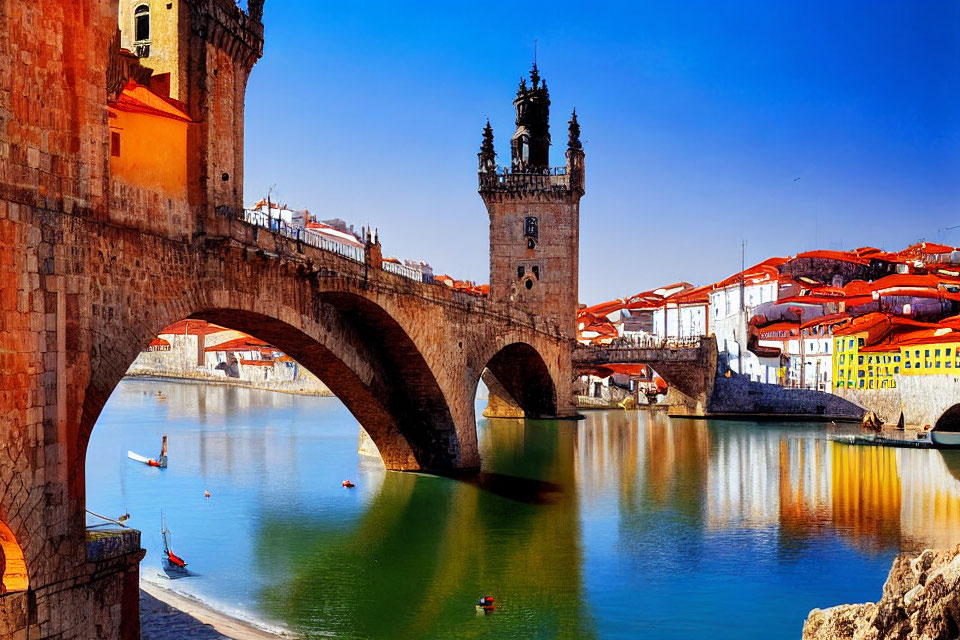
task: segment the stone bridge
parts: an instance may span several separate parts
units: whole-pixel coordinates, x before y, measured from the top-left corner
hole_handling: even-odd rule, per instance
[[[476,297],[384,271],[378,242],[368,240],[363,262],[242,221],[243,100],[248,75],[263,49],[262,0],[243,13],[232,0],[176,0],[163,6],[181,12],[178,52],[186,58],[155,86],[180,87],[179,103],[191,117],[183,126],[183,176],[161,185],[149,171],[120,172],[131,129],[118,128],[108,102],[131,77],[153,83],[134,55],[121,51],[117,24],[127,3],[110,0],[0,1],[0,305],[0,638],[139,638],[138,589],[139,538],[122,532],[113,543],[88,538],[85,522],[85,451],[101,409],[130,364],[160,329],[180,319],[199,318],[248,333],[277,346],[317,375],[345,404],[374,441],[388,469],[446,471],[479,467],[474,398],[483,371],[505,402],[537,417],[576,415],[570,397],[573,306],[562,318],[510,299]],[[565,186],[537,196],[545,203],[565,199],[574,208],[583,190]],[[537,240],[549,248],[553,229],[545,225]],[[582,169],[582,150],[572,155]],[[527,257],[539,258],[532,244]]]
[[[574,371],[579,371],[610,364],[646,364],[656,371],[669,386],[665,403],[671,407],[671,413],[702,416],[706,414],[715,383],[718,357],[716,341],[712,335],[683,343],[665,342],[661,344],[593,346],[577,345],[573,352]]]

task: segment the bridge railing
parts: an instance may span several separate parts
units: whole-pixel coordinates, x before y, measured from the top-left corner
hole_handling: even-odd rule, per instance
[[[610,345],[599,348],[619,349],[634,349],[638,348],[645,349],[693,349],[700,348],[702,341],[702,336],[695,336],[678,338],[676,337],[662,338],[651,336],[623,336],[613,340]]]
[[[273,232],[325,251],[329,251],[361,263],[365,262],[365,252],[363,248],[334,240],[313,232],[305,228],[288,224],[281,219],[272,217],[263,212],[244,210],[240,218],[244,222]]]
[[[381,264],[383,270],[397,275],[417,281],[422,282],[423,278],[422,272],[418,269],[398,263],[389,261],[385,261]]]

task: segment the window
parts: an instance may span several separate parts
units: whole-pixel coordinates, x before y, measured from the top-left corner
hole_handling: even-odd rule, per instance
[[[863,347],[865,343],[865,339],[861,337],[862,338],[858,338],[858,347]]]
[[[859,357],[858,355],[858,364],[862,365],[864,362],[864,358],[861,354]]]
[[[929,358],[930,356],[930,350],[928,349],[926,349],[924,354],[925,358]]]
[[[935,366],[935,368],[939,368],[941,367],[941,363],[940,361],[936,361]]]
[[[894,367],[894,374],[899,374],[900,368],[901,367]]]
[[[518,279],[522,279],[523,278],[525,274],[525,270],[524,266],[518,266],[517,270],[518,278]]]
[[[848,340],[848,348],[851,349],[854,347],[854,342],[852,338]]]
[[[936,349],[935,352],[935,357],[939,358],[941,355],[941,351],[940,349]]]
[[[842,366],[845,362],[845,355],[840,355],[839,360],[839,362]]]
[[[119,132],[111,132],[111,157],[120,157],[120,145],[121,141]]]
[[[915,350],[915,357],[918,358],[920,357],[920,352],[919,350]]]
[[[901,361],[901,357],[900,355],[896,355],[895,357],[894,355],[894,361],[895,363],[899,363]]]
[[[145,4],[138,5],[134,12],[135,42],[142,42],[150,39],[150,11],[149,6]]]

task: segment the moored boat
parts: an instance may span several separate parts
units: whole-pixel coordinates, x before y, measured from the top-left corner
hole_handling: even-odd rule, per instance
[[[182,577],[190,574],[186,568],[187,564],[182,558],[178,556],[172,551],[170,541],[173,537],[166,525],[162,511],[161,514],[161,531],[164,547],[161,559],[162,567],[169,577]]]

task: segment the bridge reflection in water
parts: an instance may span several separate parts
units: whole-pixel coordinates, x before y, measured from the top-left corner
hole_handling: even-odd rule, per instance
[[[827,442],[822,427],[670,419],[659,413],[613,411],[589,413],[585,422],[486,420],[478,426],[482,473],[455,477],[394,473],[356,463],[356,422],[338,401],[229,388],[127,380],[111,400],[91,443],[87,489],[95,511],[112,514],[133,511],[132,525],[144,531],[144,576],[155,576],[160,509],[165,507],[179,547],[199,575],[177,586],[208,600],[230,602],[314,637],[445,637],[690,638],[793,637],[811,607],[875,599],[896,551],[960,542],[960,458],[934,451],[860,448]],[[125,462],[126,449],[150,451],[164,433],[170,434],[174,462],[164,473]],[[495,595],[500,606],[494,615],[477,617],[472,603],[485,594]],[[339,487],[344,476],[358,481],[352,492]],[[199,496],[204,487],[213,489],[210,501]]]

